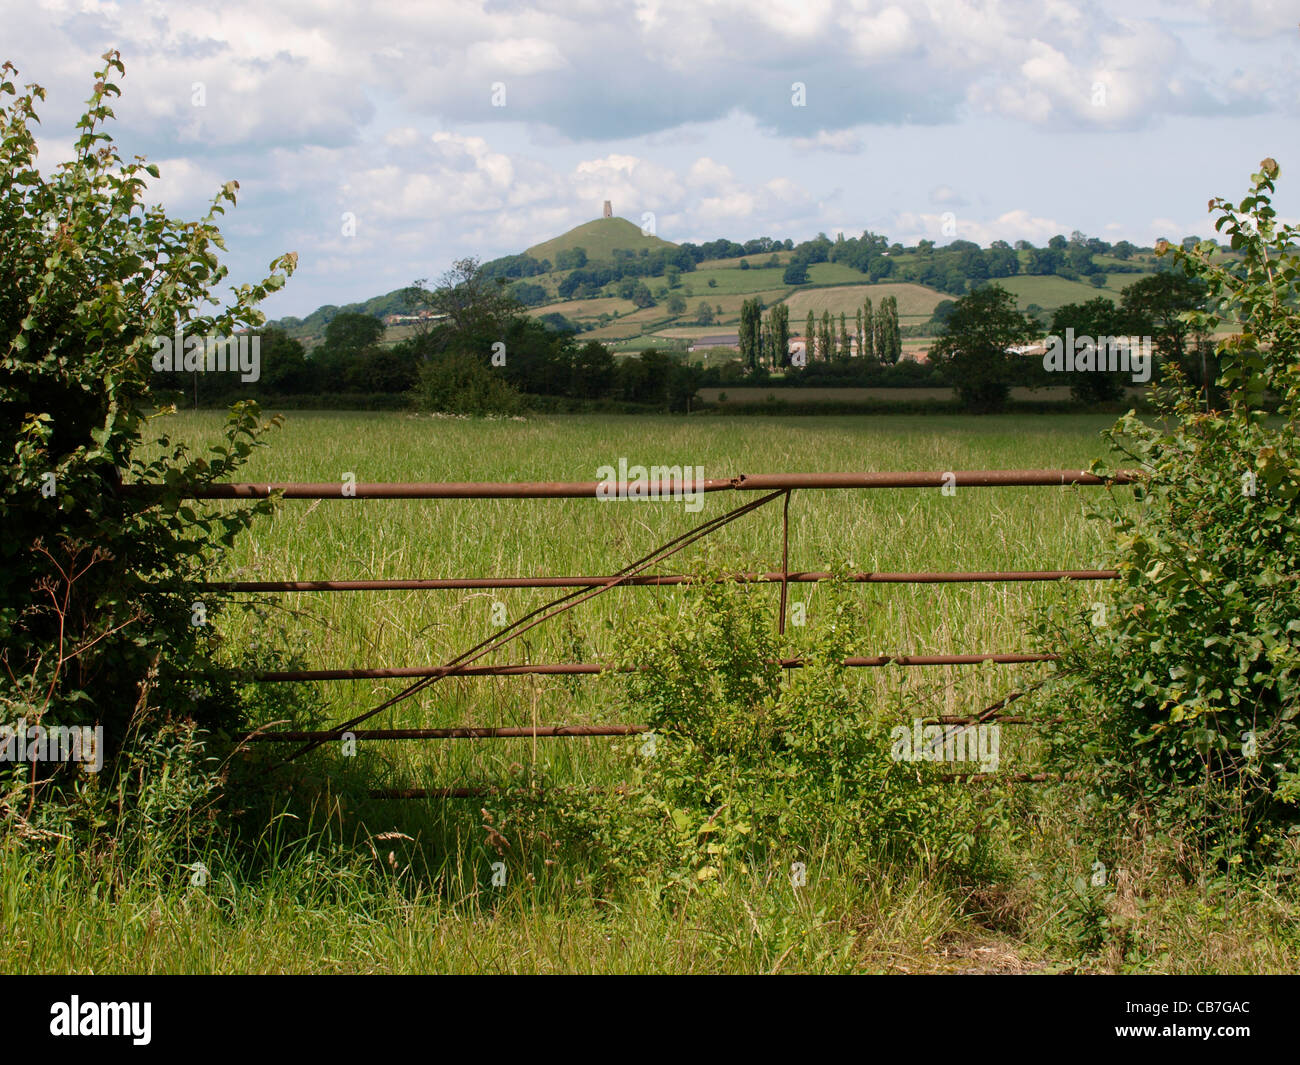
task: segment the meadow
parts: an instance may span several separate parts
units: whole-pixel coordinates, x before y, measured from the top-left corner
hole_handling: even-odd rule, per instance
[[[840,867],[834,829],[798,891],[777,866],[725,882],[674,911],[634,892],[613,900],[588,892],[583,854],[566,852],[545,877],[492,888],[483,804],[472,799],[378,800],[367,789],[502,783],[532,765],[556,780],[600,786],[616,782],[615,739],[585,738],[363,743],[354,759],[328,749],[314,757],[315,790],[264,832],[265,864],[257,875],[241,874],[222,852],[204,856],[212,877],[202,891],[166,870],[105,871],[62,853],[53,872],[20,850],[0,854],[0,917],[13,932],[0,942],[3,971],[588,972],[982,972],[1279,970],[1297,960],[1296,912],[1276,883],[1224,896],[1166,873],[1153,842],[1128,852],[1103,911],[1072,887],[1096,859],[1095,846],[1075,830],[1080,810],[1053,788],[1018,788],[1003,796],[1016,813],[1002,841],[995,881],[966,882],[940,868],[882,863],[863,879]],[[1084,468],[1101,453],[1106,416],[747,418],[594,416],[489,421],[403,414],[290,413],[246,471],[246,481],[596,480],[601,464],[698,464],[709,479],[742,473],[1022,467]],[[569,500],[285,501],[222,560],[221,577],[240,580],[605,574],[752,496],[717,492],[693,515],[678,502]],[[796,491],[790,505],[790,568],[888,571],[1089,568],[1106,564],[1106,544],[1083,510],[1089,488],[1029,488]],[[501,615],[514,619],[554,597],[554,590],[299,593],[274,597],[258,614],[230,606],[212,615],[230,656],[280,645],[306,668],[438,665],[491,634]],[[1037,608],[1060,598],[1086,609],[1089,585],[1029,584],[858,585],[857,655],[1032,650],[1027,624]],[[367,723],[372,727],[550,725],[628,721],[620,676],[449,678]],[[1043,674],[1043,665],[857,669],[853,680],[902,723],[917,715],[971,713]],[[676,610],[680,590],[636,587],[605,593],[486,660],[500,663],[607,660],[645,614]],[[780,568],[780,503],[745,516],[657,572]],[[402,689],[404,681],[313,684],[320,724],[346,719]],[[201,411],[168,417],[170,430],[199,450],[217,441],[222,416]],[[1011,772],[1035,768],[1033,736],[1007,729],[1001,762]],[[819,587],[796,585],[789,598],[816,621]]]

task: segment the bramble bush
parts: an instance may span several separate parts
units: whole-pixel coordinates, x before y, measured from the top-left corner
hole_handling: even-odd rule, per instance
[[[202,781],[210,770],[202,742],[242,725],[238,692],[213,663],[222,650],[211,623],[223,601],[207,591],[198,604],[190,585],[209,576],[214,558],[270,504],[196,504],[184,497],[196,487],[231,479],[271,427],[249,403],[232,408],[221,443],[199,456],[160,431],[152,365],[155,336],[231,336],[265,321],[255,305],[283,284],[297,262],[291,254],[276,260],[266,281],[238,286],[224,310],[212,290],[228,275],[217,254],[225,247],[215,219],[236,199],[237,182],[226,184],[201,222],[183,222],[143,203],[148,178],[159,171],[141,158],[124,162],[104,126],[114,116],[108,101],[120,91],[110,78],[125,72],[117,52],[109,52],[79,124],[74,158],[43,174],[36,168],[36,102],[46,95],[39,86],[15,87],[11,63],[0,68],[0,513],[0,668],[5,678],[0,723],[104,726],[107,761],[97,782],[67,765],[4,766],[0,790],[18,787],[26,817],[36,796],[99,788],[123,805],[140,804],[141,816],[166,822],[172,814],[145,801],[143,779],[176,778],[181,761]],[[128,751],[128,736],[159,748]],[[129,797],[115,791],[124,773],[132,789]],[[151,486],[148,494],[126,490],[124,484]],[[193,797],[182,787],[177,802],[188,806]],[[158,458],[140,457],[148,445]]]
[[[1223,409],[1206,409],[1205,395],[1178,378],[1159,397],[1159,420],[1147,423],[1129,412],[1105,435],[1122,457],[1092,468],[1103,475],[1125,466],[1141,473],[1131,500],[1126,489],[1109,489],[1092,514],[1108,526],[1120,575],[1092,607],[1071,617],[1054,610],[1041,620],[1041,635],[1064,656],[1051,703],[1065,720],[1050,741],[1049,758],[1058,768],[1080,772],[1090,781],[1085,790],[1102,819],[1171,841],[1188,873],[1203,858],[1218,866],[1296,861],[1300,848],[1300,536],[1297,520],[1300,471],[1297,419],[1300,402],[1300,308],[1297,304],[1300,230],[1278,222],[1270,202],[1279,167],[1267,158],[1241,203],[1210,200],[1218,231],[1229,236],[1228,254],[1207,241],[1191,249],[1157,249],[1207,285],[1207,310],[1186,313],[1187,324],[1207,334],[1226,321],[1239,331],[1219,345]]]
[[[860,869],[871,859],[920,861],[934,868],[972,869],[985,857],[986,830],[999,818],[999,798],[943,782],[939,763],[894,761],[890,727],[897,724],[842,663],[858,626],[849,596],[839,584],[819,588],[819,608],[797,640],[777,636],[772,591],[708,578],[686,586],[679,602],[648,616],[630,631],[622,663],[643,668],[616,677],[622,720],[646,722],[653,730],[622,743],[621,782],[604,789],[531,781],[488,802],[492,838],[522,841],[501,854],[534,861],[564,853],[580,852],[597,865],[588,876],[599,891],[636,883],[657,894],[706,889],[735,874],[763,876],[801,861],[809,868],[828,848],[841,866]],[[779,659],[797,655],[807,660],[803,668],[784,670]]]

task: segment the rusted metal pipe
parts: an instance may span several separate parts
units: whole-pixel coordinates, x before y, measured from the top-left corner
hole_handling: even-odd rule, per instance
[[[408,579],[273,581],[217,581],[197,585],[201,590],[261,593],[335,591],[405,590],[447,590],[598,587],[612,578],[597,576],[558,576],[554,577]],[[1072,580],[1113,580],[1120,576],[1114,569],[1076,570],[975,571],[965,572],[864,572],[847,575],[846,579],[853,583],[976,583]],[[699,582],[699,577],[675,574],[628,577],[617,586],[670,586]],[[782,583],[783,575],[779,570],[762,573],[739,573],[727,578],[738,583]],[[788,576],[789,583],[813,583],[831,580],[835,575],[827,571],[790,572]]]
[[[684,490],[709,493],[724,491],[778,491],[802,489],[1041,486],[1127,484],[1137,479],[1133,471],[1120,471],[1109,481],[1083,470],[1012,469],[1000,470],[742,474],[733,477],[686,481],[627,482],[614,485],[604,481],[568,482],[391,482],[387,483],[293,482],[212,484],[186,493],[186,499],[231,499],[266,498],[277,492],[287,499],[373,499],[630,498],[681,499]],[[120,488],[127,495],[161,494],[163,486],[151,484],[127,484]]]
[[[330,741],[349,736],[358,741],[383,741],[465,739],[594,737],[617,737],[641,734],[653,731],[650,725],[610,725],[603,726],[473,727],[334,730],[308,730],[256,733],[245,738],[244,742],[303,742],[319,740]],[[922,718],[922,724],[974,724],[992,721],[1010,725],[1060,723],[1061,718],[1035,718],[1020,716],[998,716],[980,717],[956,715],[940,715]]]
[[[604,726],[470,727],[392,729],[324,730],[269,732],[249,735],[244,742],[303,742],[340,739],[347,734],[359,741],[376,741],[454,739],[574,737],[611,737],[633,735],[650,731],[650,725],[608,725]]]
[[[400,667],[384,669],[353,669],[266,671],[252,674],[250,679],[260,682],[301,682],[450,676],[581,675],[613,671],[634,672],[635,667],[619,667],[598,663],[537,663],[485,666]],[[951,665],[973,665],[985,663],[1010,664],[1057,661],[1059,656],[1052,654],[989,653],[964,655],[938,655],[856,656],[843,659],[842,665],[855,668],[894,665],[913,667]],[[802,668],[804,659],[788,658],[778,662],[785,669]]]

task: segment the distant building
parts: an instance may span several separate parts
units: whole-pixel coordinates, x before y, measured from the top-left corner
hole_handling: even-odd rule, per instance
[[[390,314],[383,317],[382,321],[385,326],[390,326],[415,323],[422,321],[433,321],[448,317],[444,314],[439,314],[427,309],[422,309],[413,314]]]
[[[608,218],[612,218],[612,201],[606,200],[603,207],[603,217]]]
[[[724,334],[699,337],[688,349],[691,352],[713,348],[722,347],[739,348],[739,334]]]

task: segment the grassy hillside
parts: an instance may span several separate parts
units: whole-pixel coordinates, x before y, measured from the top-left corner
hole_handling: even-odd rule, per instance
[[[571,271],[557,270],[527,278],[527,284],[543,288],[549,301],[528,311],[534,317],[558,313],[581,329],[583,339],[601,340],[623,351],[689,341],[699,336],[736,331],[743,301],[757,296],[766,308],[783,301],[789,304],[792,330],[800,332],[809,309],[818,317],[827,309],[836,319],[842,311],[851,320],[867,297],[877,306],[886,295],[897,298],[901,325],[925,328],[940,301],[956,298],[929,285],[895,280],[870,284],[862,272],[843,263],[819,262],[808,267],[808,284],[787,286],[783,274],[793,252],[779,251],[702,261],[695,270],[681,274],[675,288],[665,276],[642,278],[656,302],[654,306],[639,309],[613,281],[594,298],[564,300],[558,297],[558,285]],[[589,263],[610,263],[616,251],[661,250],[677,246],[656,236],[645,236],[631,220],[616,217],[595,219],[527,249],[527,255],[554,263],[560,252],[583,247]],[[1000,278],[996,282],[1012,292],[1022,310],[1034,305],[1048,312],[1068,303],[1084,302],[1100,295],[1117,299],[1126,287],[1148,274],[1110,273],[1103,288],[1053,275]],[[286,318],[279,323],[310,346],[319,340],[330,320],[343,309],[380,315],[402,309],[399,291],[346,307],[321,307],[306,319]],[[390,327],[384,341],[393,344],[410,332],[408,327]],[[715,315],[711,323],[700,325],[700,304],[706,302]],[[1154,264],[1149,256],[1137,255],[1126,262],[1150,269]],[[685,312],[674,314],[670,305],[675,296],[685,300]],[[1111,256],[1096,257],[1103,269],[1121,264]],[[913,262],[914,252],[897,255],[899,267]]]
[[[786,301],[790,308],[792,328],[801,329],[809,309],[818,317],[827,309],[836,318],[842,311],[852,323],[856,310],[869,298],[877,309],[883,297],[892,296],[897,299],[900,321],[904,324],[928,320],[939,302],[952,298],[926,286],[910,283],[878,283],[819,288],[800,288]]]
[[[1070,280],[1053,275],[1033,276],[1019,276],[998,279],[997,283],[1015,295],[1022,309],[1032,303],[1049,310],[1066,304],[1086,302],[1100,295],[1117,300],[1124,288],[1147,275],[1139,274],[1114,274],[1107,276],[1107,285],[1099,290],[1088,283]]]
[[[600,261],[612,259],[614,250],[623,249],[639,252],[642,248],[653,250],[675,247],[672,243],[653,236],[644,236],[639,227],[627,219],[615,217],[596,219],[578,226],[559,236],[528,248],[525,253],[537,259],[550,259],[553,263],[558,253],[577,247],[583,247],[589,260]]]

